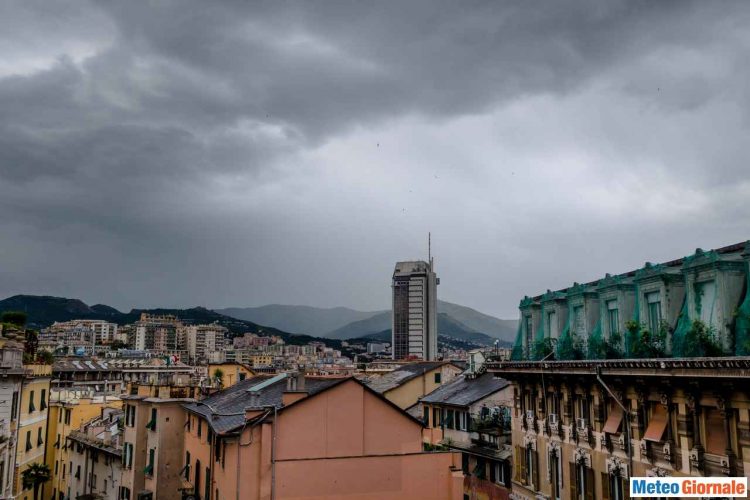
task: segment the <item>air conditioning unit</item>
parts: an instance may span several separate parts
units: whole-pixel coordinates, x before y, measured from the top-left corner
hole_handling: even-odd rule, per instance
[[[557,425],[558,423],[558,418],[557,414],[553,413],[552,413],[548,415],[548,423],[551,425]]]
[[[584,418],[577,418],[576,421],[576,425],[578,430],[584,431],[588,428],[588,424],[586,419]]]

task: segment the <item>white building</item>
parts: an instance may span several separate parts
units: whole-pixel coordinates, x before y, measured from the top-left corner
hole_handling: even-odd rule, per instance
[[[429,263],[424,261],[414,261],[398,262],[395,267],[392,280],[392,342],[394,359],[418,359],[431,361],[436,359],[437,351],[437,286],[440,282],[433,269],[433,259]]]
[[[186,327],[186,338],[188,355],[190,360],[197,361],[208,361],[208,354],[217,351],[223,351],[225,346],[225,341],[227,329],[217,324],[209,325],[195,325]]]
[[[23,344],[4,337],[0,337],[0,498],[11,498],[13,485],[17,440],[17,430],[19,423],[22,383],[25,372],[22,364]],[[0,334],[2,331],[2,326],[0,326]]]
[[[122,434],[119,423],[125,419],[123,410],[111,408],[102,408],[102,414],[88,422],[84,423],[79,430],[71,431],[67,437],[69,446],[70,470],[71,475],[69,483],[71,493],[75,492],[74,498],[81,498],[87,494],[91,498],[117,500],[121,477],[122,453]]]

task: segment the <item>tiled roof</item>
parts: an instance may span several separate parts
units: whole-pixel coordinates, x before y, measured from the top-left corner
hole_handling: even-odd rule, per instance
[[[486,373],[476,378],[472,379],[462,375],[456,377],[451,381],[432,392],[421,399],[422,403],[440,403],[458,406],[468,406],[508,386],[509,382],[504,379],[494,377],[492,373]]]
[[[285,376],[258,375],[252,378],[241,381],[226,389],[218,392],[199,402],[184,405],[187,411],[200,415],[207,420],[215,432],[220,434],[232,431],[242,426],[245,422],[245,409],[249,407],[258,408],[268,406],[283,408],[282,395],[288,385]],[[305,377],[305,387],[309,397],[350,378],[327,378]]]
[[[418,376],[433,370],[448,363],[443,361],[430,361],[426,362],[421,362],[406,364],[391,372],[386,373],[381,376],[372,378],[366,381],[366,384],[372,389],[382,394],[402,385]]]
[[[119,371],[121,368],[111,365],[108,361],[88,358],[59,358],[54,361],[53,368],[53,372],[76,371]]]

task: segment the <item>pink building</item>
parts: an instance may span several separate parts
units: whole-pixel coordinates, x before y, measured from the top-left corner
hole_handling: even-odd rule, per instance
[[[185,488],[205,500],[230,498],[253,499],[304,499],[355,498],[359,500],[432,499],[460,499],[463,494],[460,455],[450,452],[422,452],[422,423],[354,378],[317,378],[282,374],[275,376],[259,376],[241,382],[198,403],[183,405],[189,414],[185,437]]]

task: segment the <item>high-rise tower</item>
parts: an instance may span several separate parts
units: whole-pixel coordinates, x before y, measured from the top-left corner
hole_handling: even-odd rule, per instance
[[[433,260],[430,256],[429,262],[421,261],[404,261],[396,264],[392,280],[392,346],[393,358],[397,360],[410,359],[435,360],[437,355],[437,286],[440,282],[433,269]]]

